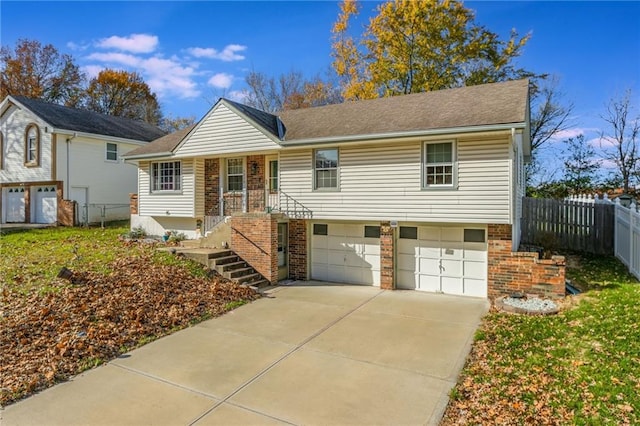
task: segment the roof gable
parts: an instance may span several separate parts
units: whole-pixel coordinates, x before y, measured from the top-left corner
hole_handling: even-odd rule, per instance
[[[91,111],[72,108],[22,96],[10,96],[14,103],[27,109],[44,121],[57,129],[91,134],[108,136],[125,139],[149,142],[165,134],[161,129],[150,124],[125,118],[102,114]]]
[[[279,149],[278,126],[276,116],[221,98],[212,108],[182,140],[173,150],[174,156],[215,155],[228,154]]]

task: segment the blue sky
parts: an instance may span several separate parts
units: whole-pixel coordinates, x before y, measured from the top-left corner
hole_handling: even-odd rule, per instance
[[[221,2],[217,1],[151,2],[81,2],[16,2],[3,0],[0,4],[0,36],[2,45],[14,46],[17,39],[27,38],[53,44],[62,52],[72,54],[90,76],[106,66],[138,71],[158,95],[165,115],[202,117],[220,95],[238,99],[244,86],[244,77],[251,69],[275,76],[293,69],[303,71],[307,77],[325,74],[330,67],[331,27],[338,13],[338,1],[301,1]],[[533,72],[558,75],[567,100],[575,104],[574,130],[559,137],[584,132],[593,139],[603,124],[599,117],[609,99],[622,93],[628,88],[633,88],[636,108],[640,103],[640,2],[469,1],[464,4],[476,12],[476,22],[506,38],[513,27],[521,34],[531,32],[532,36],[517,64]],[[355,25],[363,25],[373,13],[377,2],[362,2],[362,13]]]

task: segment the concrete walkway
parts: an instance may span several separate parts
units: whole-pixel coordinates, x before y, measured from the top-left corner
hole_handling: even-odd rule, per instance
[[[0,414],[1,425],[212,425],[303,424],[307,425],[350,424],[392,424],[397,425],[438,424],[448,400],[448,395],[463,365],[479,321],[488,308],[487,300],[420,293],[413,291],[383,291],[370,287],[330,285],[322,282],[301,286],[277,287],[266,297],[225,315],[158,340],[71,380],[5,408]]]

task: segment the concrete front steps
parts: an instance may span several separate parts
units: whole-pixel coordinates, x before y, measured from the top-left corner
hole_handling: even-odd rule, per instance
[[[259,288],[270,286],[270,282],[230,249],[186,248],[175,248],[175,252],[200,263],[216,271],[224,277],[238,284]]]

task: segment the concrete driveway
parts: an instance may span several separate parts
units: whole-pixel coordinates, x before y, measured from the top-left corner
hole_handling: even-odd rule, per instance
[[[331,285],[324,283],[307,283],[273,289],[268,296],[225,315],[158,340],[109,363],[0,411],[1,425],[134,425],[333,424],[438,424],[447,403],[449,391],[456,382],[481,317],[489,308],[486,300],[404,291],[384,291],[370,287]]]

